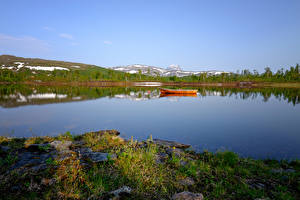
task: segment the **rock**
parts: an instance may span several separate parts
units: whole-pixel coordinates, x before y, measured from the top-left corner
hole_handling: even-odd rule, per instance
[[[90,153],[94,152],[91,150],[91,148],[84,147],[82,148],[74,150],[80,154],[84,155]]]
[[[250,186],[253,188],[260,189],[264,189],[265,188],[265,184],[261,183],[252,183]]]
[[[283,169],[281,168],[279,169],[271,169],[271,173],[282,173],[283,171]]]
[[[124,186],[120,188],[109,193],[112,194],[115,196],[113,199],[118,199],[124,196],[128,196],[131,192],[132,190],[131,188],[127,186]]]
[[[169,149],[166,149],[166,153],[170,156],[175,155],[177,157],[181,157],[184,152],[182,149],[171,148],[167,148]]]
[[[185,149],[190,147],[191,145],[179,143],[177,142],[164,140],[158,139],[154,139],[153,142],[154,143],[161,146],[171,148],[169,147],[173,147],[181,149]]]
[[[178,193],[172,196],[172,199],[175,200],[203,200],[204,198],[202,194],[200,193],[192,193],[187,191],[183,191],[185,192]]]
[[[49,186],[53,185],[56,181],[56,179],[54,178],[50,179],[44,178],[42,178],[41,183],[43,185]]]
[[[291,169],[289,168],[290,169],[285,169],[285,170],[281,168],[277,169],[273,169],[272,168],[271,173],[294,173],[297,172],[293,169]]]
[[[32,144],[24,148],[27,150],[33,152],[48,152],[50,147],[50,145],[48,144]]]
[[[94,162],[103,162],[108,160],[108,156],[109,157],[112,159],[113,159],[117,157],[116,154],[112,154],[99,152],[94,152],[89,149],[90,148],[85,148],[84,151],[82,151],[80,152],[82,157],[88,158],[92,160]]]
[[[185,166],[189,163],[187,161],[181,160],[180,159],[180,164],[181,166]]]
[[[91,132],[89,133],[101,135],[108,134],[113,136],[117,136],[120,135],[120,132],[116,130],[100,130],[102,131]]]
[[[56,149],[60,151],[63,150],[68,150],[72,144],[72,141],[60,141],[56,140],[50,143],[50,145]]]
[[[168,154],[164,153],[161,153],[161,152],[157,154],[155,159],[157,164],[163,164],[168,158],[169,157]]]
[[[37,165],[30,168],[31,170],[36,172],[44,170],[48,169],[47,168],[47,164],[39,164],[41,165]]]
[[[18,185],[14,186],[13,186],[9,189],[13,192],[17,192],[20,191],[21,187]]]
[[[257,198],[254,200],[271,200],[268,198]]]
[[[10,149],[10,147],[8,146],[0,146],[0,150],[6,152],[8,152]]]
[[[18,157],[18,161],[9,169],[12,170],[20,168],[25,167],[29,170],[35,171],[35,172],[46,169],[47,167],[46,163],[47,159],[52,158],[53,158],[53,154],[51,153],[43,153],[41,154],[37,152],[32,152],[26,151],[24,152],[19,154]]]
[[[195,183],[193,179],[189,177],[186,178],[181,180],[180,179],[179,183],[184,186],[188,186],[196,184]]]
[[[286,173],[295,173],[297,171],[293,169],[287,169],[283,171]]]

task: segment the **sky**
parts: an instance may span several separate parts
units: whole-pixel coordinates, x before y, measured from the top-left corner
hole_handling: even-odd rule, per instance
[[[300,0],[294,0],[138,0],[91,0],[87,1],[75,0],[0,0],[0,54],[7,54],[19,56],[79,62],[106,67],[134,64],[143,64],[165,68],[172,64],[178,64],[185,70],[222,70],[234,72],[243,69],[255,69],[262,72],[267,65],[273,70],[285,68],[300,62]]]

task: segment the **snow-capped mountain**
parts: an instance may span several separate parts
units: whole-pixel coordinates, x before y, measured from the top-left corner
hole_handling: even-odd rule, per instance
[[[207,73],[207,75],[219,75],[223,73],[229,73],[227,72],[214,70],[208,71],[185,71],[180,68],[179,65],[171,65],[167,68],[166,69],[158,67],[145,65],[135,64],[133,65],[124,66],[112,67],[111,69],[128,73],[133,74],[140,73],[145,75],[158,76],[174,76],[181,77],[195,75],[199,75],[202,73]]]

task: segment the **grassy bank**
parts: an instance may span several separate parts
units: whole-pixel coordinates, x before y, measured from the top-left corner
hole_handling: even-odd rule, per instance
[[[272,160],[256,160],[248,158],[240,158],[237,154],[228,151],[213,153],[208,152],[196,153],[177,143],[165,143],[154,140],[150,137],[147,141],[139,142],[132,139],[127,141],[119,137],[117,131],[102,131],[83,134],[75,137],[68,133],[54,137],[10,138],[0,136],[0,193],[2,199],[127,199],[177,199],[174,194],[186,191],[193,193],[201,193],[205,199],[254,199],[258,198],[273,199],[300,199],[300,164],[299,160],[289,162],[284,160],[280,161]]]

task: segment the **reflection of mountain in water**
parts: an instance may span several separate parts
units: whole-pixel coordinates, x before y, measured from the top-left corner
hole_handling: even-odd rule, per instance
[[[144,87],[134,87],[130,88],[120,87],[82,87],[60,86],[43,86],[21,85],[0,85],[0,106],[8,108],[11,107],[15,107],[27,105],[33,105],[79,101],[94,99],[105,97],[138,101],[144,101],[152,99],[157,99],[162,97],[171,100],[178,100],[181,96],[171,94],[167,96],[160,95],[158,88]],[[202,87],[200,88],[188,88],[191,89],[197,89],[198,93],[196,97],[202,98],[208,96],[224,96],[242,99],[255,99],[262,96],[264,101],[268,101],[270,97],[275,97],[276,99],[286,101],[295,105],[300,103],[300,89],[294,88],[233,88],[211,87]],[[187,99],[191,97],[183,97]]]
[[[128,94],[117,94],[113,97],[115,98],[122,99],[129,99],[135,101],[143,101],[152,99],[156,99],[160,97],[159,95],[159,91],[157,90],[150,90],[146,91],[132,91]]]

